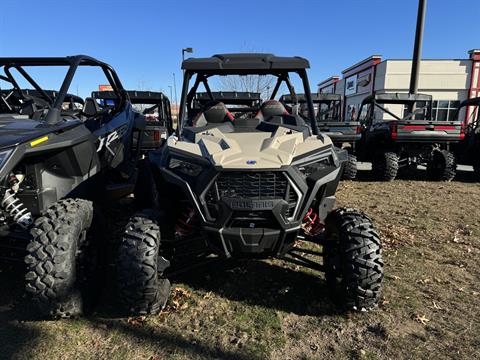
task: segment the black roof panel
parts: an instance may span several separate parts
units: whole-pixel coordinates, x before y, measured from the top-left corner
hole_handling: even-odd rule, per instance
[[[145,91],[128,90],[127,92],[129,96],[132,103],[153,104],[157,103],[157,102],[162,100],[167,97],[161,92]],[[92,97],[96,99],[113,100],[117,98],[117,96],[114,91],[92,91]]]
[[[248,70],[252,71],[267,72],[273,70],[287,70],[291,71],[295,70],[306,69],[310,67],[308,60],[300,57],[279,57],[272,54],[258,53],[240,53],[236,54],[218,54],[208,58],[190,58],[182,62],[182,69],[197,72],[219,72],[234,73],[237,71]]]
[[[427,94],[420,94],[398,93],[378,93],[369,96],[362,101],[362,104],[370,103],[374,100],[377,102],[382,103],[399,104],[420,101],[428,101],[426,102],[432,101],[432,96]]]

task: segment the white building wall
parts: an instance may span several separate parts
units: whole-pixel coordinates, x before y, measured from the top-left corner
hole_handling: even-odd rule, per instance
[[[387,62],[385,61],[378,64],[375,71],[376,72],[374,88],[376,91],[379,90],[383,90],[385,87],[385,82],[387,71]]]
[[[420,69],[418,92],[432,95],[434,102],[434,115],[440,120],[445,120],[444,117],[452,119],[455,107],[463,100],[467,99],[471,80],[470,76],[472,64],[470,60],[423,60]],[[398,92],[405,93],[409,91],[411,66],[411,60],[386,60],[376,65],[374,87],[375,91],[391,93]],[[370,85],[363,88],[358,86],[355,94],[345,96],[346,114],[351,114],[351,109],[356,108],[356,117],[361,103],[371,92]],[[403,116],[403,107],[398,105],[385,105],[388,110],[399,116]],[[344,95],[346,79],[341,79],[337,84],[337,89],[336,93]],[[382,114],[386,120],[392,117],[387,114],[379,112],[378,115]]]
[[[471,60],[423,60],[420,65],[419,88],[419,92],[431,93],[435,92],[439,96],[441,100],[451,99],[452,100],[458,100],[460,96],[464,95],[467,90],[470,86],[470,76]],[[388,92],[402,91],[409,91],[410,75],[412,63],[410,60],[388,60],[379,65],[385,64],[386,71],[383,85],[383,89]]]

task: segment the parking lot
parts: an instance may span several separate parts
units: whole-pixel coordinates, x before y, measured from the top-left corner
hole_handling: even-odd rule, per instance
[[[480,267],[478,261],[480,250],[480,211],[477,200],[480,195],[480,185],[473,183],[469,172],[460,172],[459,180],[451,183],[426,182],[419,180],[398,180],[388,183],[370,181],[366,172],[361,171],[359,181],[341,183],[338,198],[339,205],[355,206],[368,211],[383,237],[386,272],[384,294],[379,308],[368,313],[343,314],[330,301],[322,275],[287,265],[279,261],[250,261],[243,264],[217,262],[174,279],[174,291],[167,307],[159,316],[118,319],[110,302],[108,288],[103,304],[95,315],[84,319],[59,321],[37,321],[22,297],[22,270],[9,268],[0,274],[4,290],[0,296],[0,337],[2,341],[2,358],[64,358],[95,359],[108,357],[158,359],[233,358],[242,359],[271,358],[275,359],[300,358],[445,358],[472,359],[478,356],[479,332]],[[113,230],[118,232],[131,210],[130,199],[123,202],[110,213]]]

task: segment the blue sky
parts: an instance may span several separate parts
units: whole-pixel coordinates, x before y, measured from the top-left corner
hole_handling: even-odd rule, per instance
[[[372,54],[381,54],[385,58],[411,58],[418,1],[414,0],[328,0],[225,1],[110,0],[58,1],[48,0],[2,0],[0,11],[0,56],[60,56],[85,53],[106,61],[115,67],[126,88],[163,89],[168,95],[174,71],[177,76],[177,88],[181,87],[181,47],[194,47],[194,56],[209,56],[215,53],[253,51],[271,52],[282,55],[299,55],[310,59],[312,68],[309,74],[312,85],[334,74],[340,74],[343,69]],[[480,0],[429,0],[428,5],[423,54],[423,58],[467,58],[467,50],[480,47],[480,29],[477,22],[480,17]]]

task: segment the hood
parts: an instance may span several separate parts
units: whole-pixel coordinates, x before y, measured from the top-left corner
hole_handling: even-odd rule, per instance
[[[52,125],[40,120],[33,120],[22,116],[14,115],[10,116],[0,115],[0,149],[9,147],[13,147],[18,145],[38,138],[50,133],[69,128],[80,124],[80,121],[76,120],[70,121],[62,121],[57,124]]]
[[[294,159],[333,145],[329,137],[325,136],[321,140],[315,136],[304,137],[304,133],[279,126],[275,132],[223,133],[220,129],[215,128],[196,134],[194,143],[169,139],[168,146],[173,149],[189,153],[209,159],[213,164],[224,168],[243,169],[279,168],[286,165],[290,165]]]

